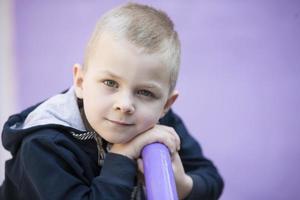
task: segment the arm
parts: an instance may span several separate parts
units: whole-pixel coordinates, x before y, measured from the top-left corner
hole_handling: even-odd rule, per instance
[[[193,180],[193,187],[191,192],[186,199],[215,199],[219,198],[222,192],[224,185],[223,181],[216,168],[211,161],[204,157],[200,146],[197,142],[188,132],[181,119],[175,114],[171,111],[169,111],[164,118],[161,119],[160,123],[169,126],[173,127],[178,134],[181,140],[181,148],[179,152],[180,157],[185,171]]]
[[[134,184],[134,180],[136,172],[136,164],[131,160],[123,156],[111,153],[107,154],[103,167],[100,174],[91,180],[87,180],[86,175],[81,163],[79,162],[80,158],[75,154],[76,146],[71,152],[70,148],[67,148],[69,141],[59,140],[55,139],[51,140],[47,137],[34,137],[26,140],[22,147],[21,154],[21,165],[24,166],[23,184],[22,187],[33,187],[39,199],[70,199],[75,200],[84,199],[88,200],[115,199],[130,199],[131,194]],[[24,185],[24,183],[29,183],[32,186]],[[122,166],[122,170],[120,170],[120,166]]]

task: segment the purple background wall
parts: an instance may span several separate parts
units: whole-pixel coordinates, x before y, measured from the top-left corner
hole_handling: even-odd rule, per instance
[[[182,41],[182,68],[178,88],[182,93],[174,109],[181,115],[192,133],[200,142],[206,155],[214,161],[225,179],[226,187],[221,199],[226,200],[242,199],[247,200],[257,199],[261,200],[270,199],[276,200],[291,199],[300,199],[299,185],[300,181],[300,149],[299,145],[300,123],[300,96],[299,92],[300,80],[300,2],[295,0],[255,1],[232,0],[216,2],[217,1],[203,1],[178,1],[167,2],[157,1],[138,1],[153,5],[166,11],[174,21]],[[16,25],[17,64],[19,89],[19,110],[66,88],[72,83],[71,68],[75,62],[81,62],[84,47],[97,19],[102,13],[124,1],[53,1],[17,0],[15,5]]]

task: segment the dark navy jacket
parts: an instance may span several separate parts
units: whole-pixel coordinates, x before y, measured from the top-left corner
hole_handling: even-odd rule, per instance
[[[56,95],[60,97],[50,99],[41,104],[33,106],[18,114],[11,116],[4,126],[2,134],[2,142],[4,147],[11,152],[13,158],[5,162],[5,179],[0,188],[0,200],[34,200],[39,199],[60,200],[80,200],[78,199],[94,200],[111,199],[116,200],[131,199],[131,198],[136,181],[137,167],[135,162],[124,156],[112,153],[107,153],[102,166],[99,166],[98,159],[98,153],[96,141],[92,139],[80,140],[74,136],[77,134],[81,134],[85,132],[83,125],[75,125],[76,120],[81,120],[78,116],[79,111],[73,108],[76,112],[67,113],[70,106],[75,105],[73,97],[70,97],[71,91],[64,94]],[[185,170],[193,179],[193,188],[187,199],[216,199],[220,196],[223,189],[223,182],[217,170],[211,161],[205,158],[199,145],[191,136],[188,132],[180,118],[170,110],[165,117],[160,120],[161,124],[167,125],[173,127],[179,135],[181,140],[181,148],[179,153]],[[57,104],[64,104],[68,101],[68,105],[48,109],[49,106],[57,106]],[[34,113],[40,113],[35,116]]]

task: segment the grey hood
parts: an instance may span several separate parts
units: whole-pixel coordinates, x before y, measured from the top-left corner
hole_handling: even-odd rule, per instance
[[[77,102],[77,98],[73,87],[72,87],[65,93],[59,94],[54,96],[39,104],[31,107],[17,114],[11,116],[8,120],[4,125],[2,135],[2,142],[3,146],[13,154],[17,152],[20,145],[24,137],[33,132],[40,129],[49,128],[60,128],[69,129],[72,135],[78,139],[89,139],[94,136],[87,131],[83,122]]]
[[[47,100],[34,109],[33,111],[29,113],[25,120],[23,124],[16,125],[12,128],[22,129],[26,129],[37,126],[44,125],[53,124],[60,125],[76,129],[80,131],[84,131],[86,130],[80,114],[74,89],[72,86],[67,92],[63,94],[59,94],[52,97]]]

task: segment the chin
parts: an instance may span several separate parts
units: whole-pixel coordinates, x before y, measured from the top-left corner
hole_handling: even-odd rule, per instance
[[[99,133],[103,133],[101,134],[100,134],[102,138],[106,140],[108,142],[114,144],[122,144],[130,142],[130,141],[138,135],[141,133],[137,133],[137,130],[103,130],[99,130]]]
[[[106,141],[112,144],[123,144],[128,142],[133,138],[127,138],[129,137],[124,138],[118,137],[113,137],[107,136],[109,137],[102,136]]]

